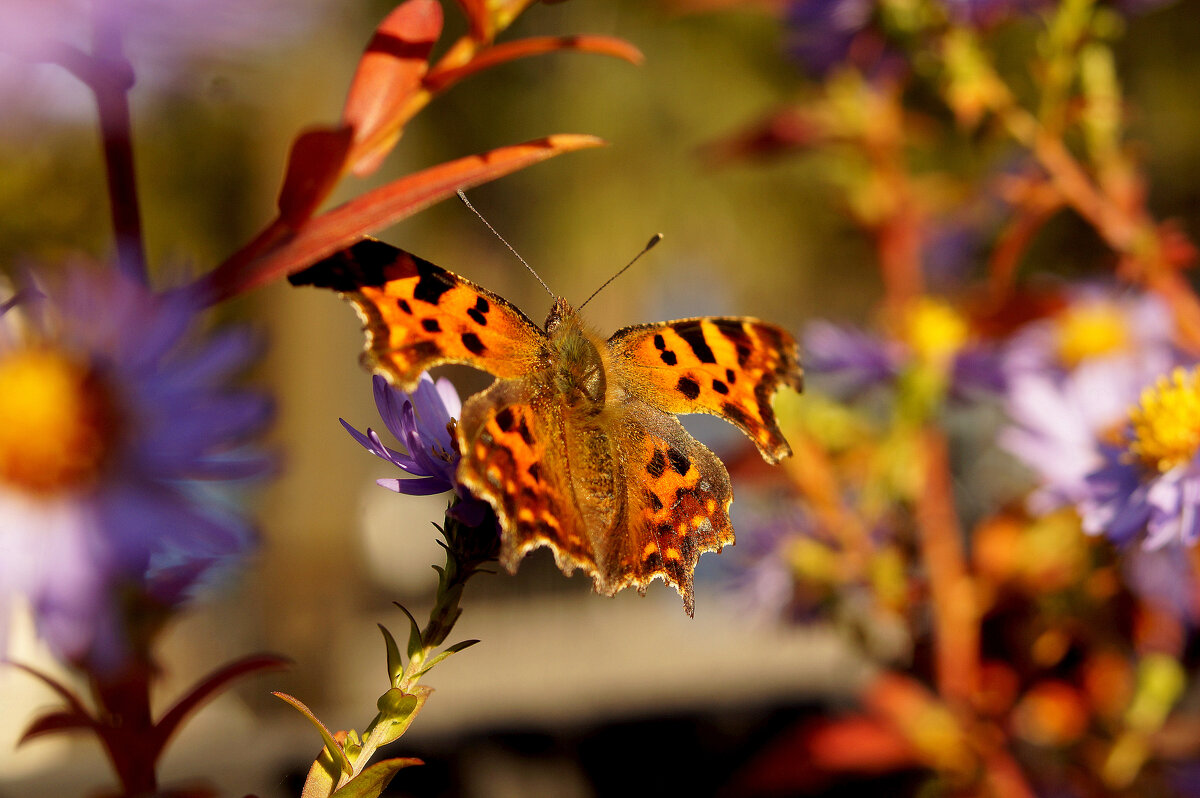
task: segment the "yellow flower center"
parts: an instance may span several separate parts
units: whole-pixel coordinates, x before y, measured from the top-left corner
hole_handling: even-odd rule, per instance
[[[1139,404],[1129,412],[1133,428],[1133,439],[1129,446],[1130,451],[1148,468],[1164,472],[1192,459],[1200,447],[1200,370],[1176,368],[1169,377],[1160,377],[1156,384],[1143,390]]]
[[[99,380],[85,367],[60,352],[42,348],[17,350],[0,359],[0,481],[33,493],[48,494],[84,485],[94,478],[110,448],[115,427],[111,403]]]
[[[966,319],[947,303],[923,297],[909,311],[906,320],[905,339],[920,361],[939,367],[944,367],[969,339],[970,333]]]
[[[1129,346],[1129,328],[1118,307],[1108,302],[1094,302],[1079,305],[1064,311],[1057,320],[1057,351],[1062,364],[1072,369],[1085,359],[1122,351]]]

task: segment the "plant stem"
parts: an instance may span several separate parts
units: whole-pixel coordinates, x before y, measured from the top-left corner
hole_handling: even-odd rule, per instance
[[[134,82],[133,70],[125,58],[119,29],[106,19],[102,11],[98,10],[94,13],[93,38],[93,68],[84,79],[93,92],[97,104],[107,178],[107,186],[118,266],[126,275],[144,285],[148,283],[139,198],[137,189],[132,142],[131,114],[128,93]]]

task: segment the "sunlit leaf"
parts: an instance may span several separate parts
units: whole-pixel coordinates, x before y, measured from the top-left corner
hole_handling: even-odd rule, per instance
[[[397,602],[393,602],[405,615],[410,623],[410,633],[407,648],[407,654],[410,661],[423,647],[420,625],[412,614],[402,605]]]
[[[414,758],[396,758],[377,762],[367,767],[355,778],[333,793],[332,798],[377,798],[388,785],[397,772],[407,767],[424,764],[422,760]]]
[[[352,764],[347,758],[341,745],[335,740],[334,736],[328,729],[311,711],[303,702],[287,694],[280,692],[272,692],[272,694],[290,704],[305,716],[319,732],[325,745],[325,749],[341,772],[347,774],[353,772]]]
[[[428,687],[419,685],[406,692],[393,687],[379,697],[377,704],[380,714],[373,725],[382,736],[379,744],[383,745],[394,741],[405,733],[420,711],[432,690]]]
[[[259,252],[261,236],[245,248],[258,254],[247,258],[245,251],[239,251],[211,273],[196,287],[208,301],[219,301],[260,286],[298,270],[351,245],[369,233],[394,223],[454,194],[458,190],[481,184],[566,152],[603,145],[602,139],[586,135],[560,134],[451,161],[396,180],[309,220],[298,231],[281,236],[264,252]]]
[[[346,125],[340,128],[314,128],[301,133],[293,143],[289,156],[283,184],[277,201],[280,217],[289,227],[296,228],[312,215],[333,189],[344,171],[355,131]]]
[[[471,639],[453,645],[444,650],[428,661],[424,668],[416,675],[420,676],[425,674],[435,666],[453,654],[466,649],[480,642],[478,639]]]
[[[360,61],[343,110],[343,122],[354,130],[354,142],[347,166],[360,176],[374,171],[399,138],[407,116],[404,112],[407,101],[420,89],[428,67],[428,58],[442,30],[443,18],[441,6],[436,0],[408,0],[392,11],[379,26]]]
[[[394,685],[397,681],[403,671],[403,663],[396,640],[389,630],[381,624],[377,624],[384,637],[387,657],[387,666],[389,675],[390,683]]]
[[[501,64],[521,58],[558,51],[574,51],[608,55],[622,59],[639,66],[645,58],[639,50],[624,40],[613,37],[593,35],[578,35],[555,37],[536,37],[495,45],[479,52],[470,62],[454,68],[437,70],[430,73],[425,84],[431,91],[439,91],[465,78]]]
[[[468,21],[469,29],[469,35],[473,40],[481,42],[490,41],[494,35],[487,6],[486,0],[457,0],[457,1]]]

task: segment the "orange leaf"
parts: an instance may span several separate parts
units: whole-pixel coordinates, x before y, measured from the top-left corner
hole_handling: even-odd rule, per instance
[[[284,181],[277,202],[281,221],[290,227],[298,227],[313,214],[335,186],[341,175],[351,146],[353,131],[350,127],[335,128],[315,128],[302,132],[294,141],[290,152]]]
[[[293,233],[277,241],[263,253],[249,258],[241,251],[231,256],[197,286],[211,302],[220,301],[260,286],[305,267],[355,242],[365,235],[403,219],[463,189],[487,182],[563,153],[603,145],[602,140],[592,136],[572,134],[559,134],[521,144],[508,146],[438,165],[394,181],[311,219]]]
[[[443,18],[441,6],[436,0],[407,0],[390,13],[376,30],[361,59],[349,90],[342,117],[345,124],[354,128],[354,146],[349,159],[350,169],[361,176],[374,170],[398,140],[407,117],[404,112],[408,100],[420,89],[428,67],[429,55],[442,30]]]
[[[486,0],[457,0],[468,21],[470,38],[479,42],[490,41],[495,35],[487,7]]]
[[[614,56],[639,66],[644,59],[642,53],[634,46],[619,38],[596,35],[576,35],[555,37],[534,37],[492,46],[480,52],[469,62],[459,67],[432,71],[426,78],[424,86],[431,91],[440,91],[465,78],[498,65],[521,58],[557,51],[569,50]]]

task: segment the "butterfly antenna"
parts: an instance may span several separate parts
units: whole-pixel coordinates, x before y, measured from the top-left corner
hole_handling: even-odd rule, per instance
[[[582,310],[594,297],[631,267],[645,254],[662,240],[663,236],[661,233],[656,233],[633,259],[597,289],[580,305],[578,310]]]
[[[479,218],[498,240],[506,246],[512,253],[529,271],[547,292],[553,298],[557,298],[555,294],[533,268],[515,249],[487,220],[469,201],[463,191],[460,188],[456,193],[463,204]]]

